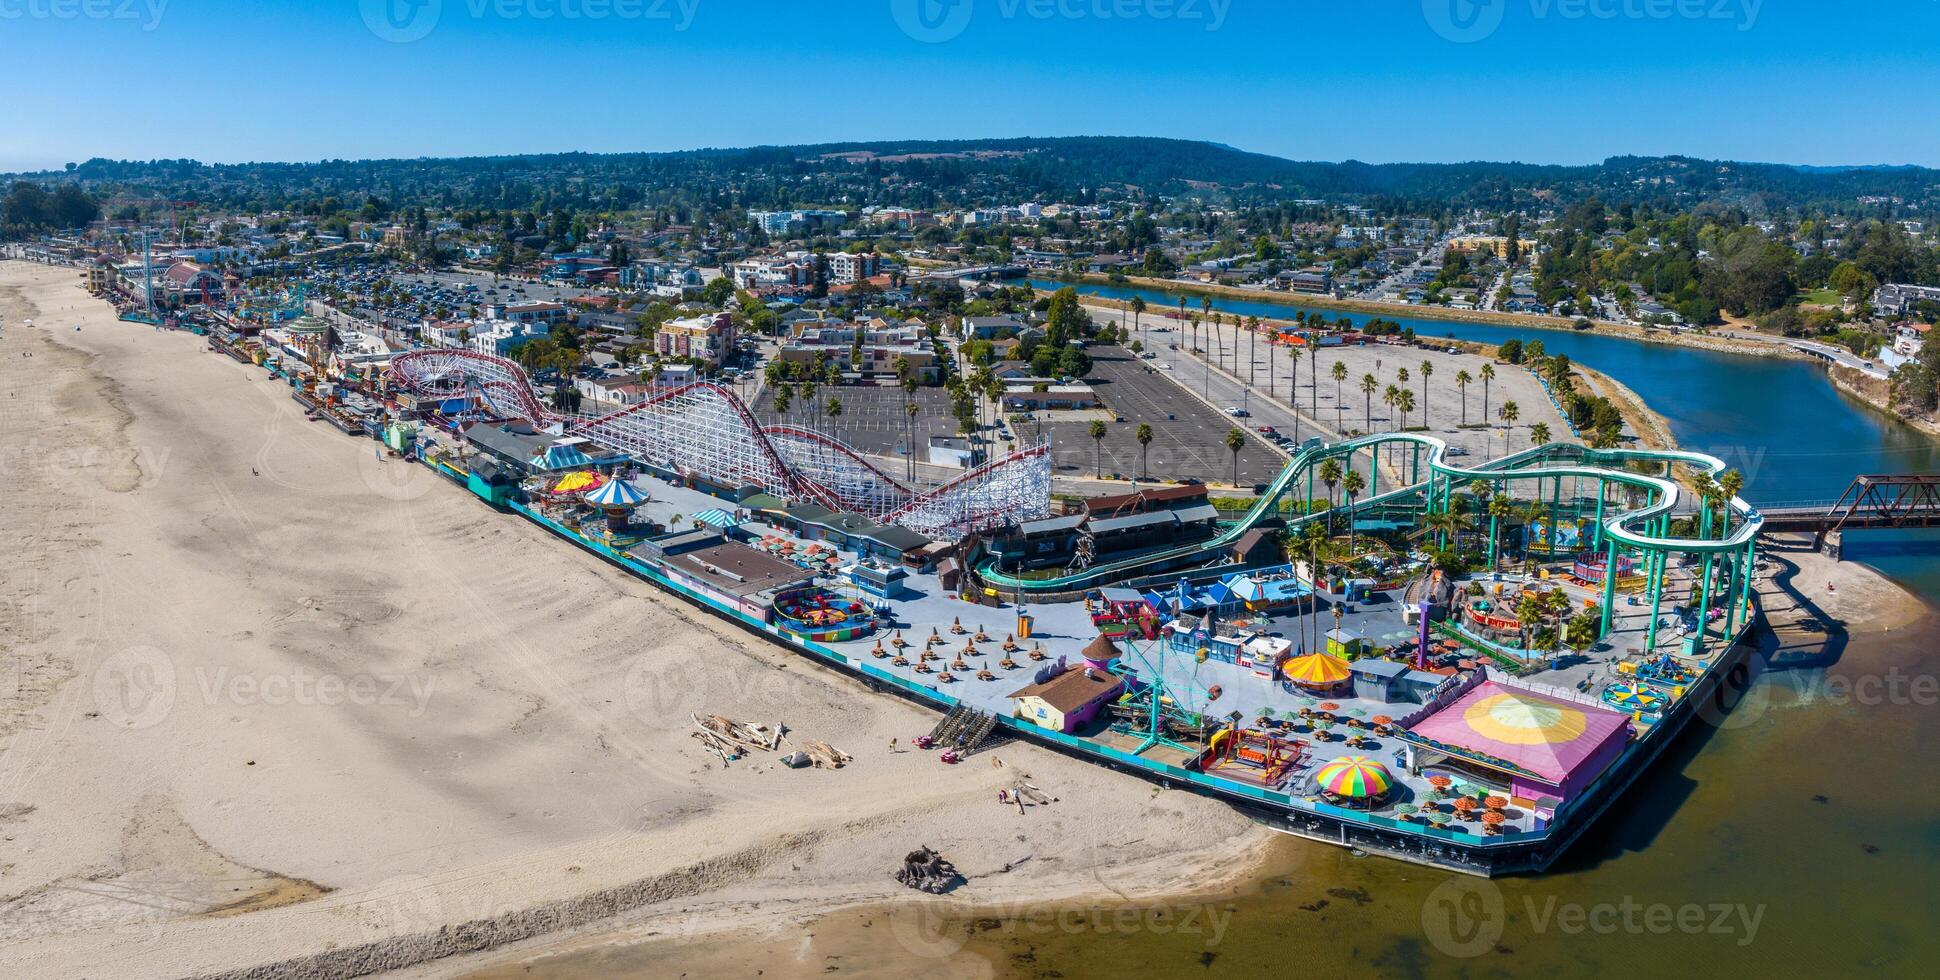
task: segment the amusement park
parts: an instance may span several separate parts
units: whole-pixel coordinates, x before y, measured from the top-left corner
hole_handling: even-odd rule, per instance
[[[1304,448],[1249,509],[1192,540],[1105,546],[1095,539],[1116,525],[1160,515],[1182,525],[1204,504],[1191,492],[1144,491],[1088,515],[1051,496],[1046,446],[1029,448],[939,487],[908,487],[845,446],[806,430],[760,426],[728,389],[687,385],[615,414],[583,418],[546,408],[515,363],[457,351],[418,351],[396,357],[372,394],[390,408],[390,443],[471,489],[642,576],[872,684],[944,711],[934,741],[960,761],[993,737],[1025,737],[1118,769],[1225,798],[1291,833],[1485,874],[1544,869],[1658,751],[1738,663],[1739,641],[1751,620],[1761,514],[1737,496],[1738,476],[1702,453],[1551,444],[1471,465],[1432,437],[1401,432]],[[1017,540],[1075,535],[1063,567],[1016,567]]]
[[[288,384],[309,417],[375,442],[384,465],[422,465],[496,511],[528,521],[703,610],[940,715],[923,744],[954,764],[1003,739],[1023,739],[1128,774],[1221,799],[1284,833],[1479,875],[1539,872],[1550,866],[1741,667],[1764,517],[1737,495],[1742,481],[1718,459],[1694,452],[1552,443],[1474,463],[1430,435],[1402,432],[1304,444],[1243,511],[1213,507],[1203,486],[1135,486],[1131,493],[1078,500],[1053,496],[1051,447],[1037,444],[931,484],[893,476],[864,453],[809,427],[761,423],[731,388],[705,381],[661,386],[637,404],[583,415],[551,404],[516,362],[479,351],[430,347],[376,357],[304,310],[300,293],[239,298],[207,344]]]

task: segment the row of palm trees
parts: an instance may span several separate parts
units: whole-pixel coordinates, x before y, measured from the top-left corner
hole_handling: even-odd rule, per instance
[[[1364,396],[1364,432],[1375,432],[1372,406],[1374,393],[1381,390],[1383,404],[1397,414],[1397,430],[1406,430],[1408,417],[1419,405],[1425,412],[1431,398],[1430,383],[1435,371],[1433,362],[1425,359],[1419,366],[1420,396],[1418,403],[1409,387],[1412,375],[1407,367],[1397,369],[1395,382],[1384,387],[1372,373],[1364,375],[1358,384]],[[1454,379],[1461,399],[1460,426],[1469,425],[1467,390],[1479,380],[1483,388],[1482,419],[1487,420],[1492,414],[1508,428],[1513,428],[1519,418],[1519,409],[1513,401],[1505,404],[1500,412],[1493,412],[1492,385],[1498,374],[1492,362],[1482,364],[1477,376],[1460,369]],[[1220,351],[1206,355],[1209,369],[1215,357],[1224,358],[1225,344],[1221,329],[1227,321],[1221,313],[1211,309],[1211,297],[1203,297],[1200,314],[1188,315],[1186,299],[1179,299],[1179,316],[1190,323],[1193,349],[1198,350],[1202,323],[1210,322]],[[1336,430],[1345,432],[1345,407],[1343,386],[1351,373],[1344,362],[1335,361],[1328,372],[1336,387]],[[1295,442],[1299,440],[1300,415],[1296,387],[1302,351],[1292,347],[1287,352],[1292,364],[1288,378],[1287,404],[1295,410]],[[1247,390],[1255,386],[1253,338],[1261,327],[1261,318],[1233,316],[1234,328],[1246,330],[1249,337]],[[1134,297],[1129,304],[1135,334],[1148,305],[1143,297]],[[1319,357],[1313,357],[1313,400],[1308,413],[1318,416]],[[1240,344],[1232,344],[1232,373],[1236,378]],[[1269,378],[1275,373],[1271,361],[1274,344],[1269,345]],[[1305,311],[1296,311],[1296,322],[1309,319]],[[1319,323],[1321,318],[1316,314],[1312,322]]]

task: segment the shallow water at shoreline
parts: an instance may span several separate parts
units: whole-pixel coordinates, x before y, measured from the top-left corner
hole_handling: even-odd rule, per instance
[[[1692,728],[1547,876],[1482,882],[1293,840],[1281,844],[1259,895],[1233,901],[1231,925],[1217,944],[1137,931],[1111,937],[974,929],[967,948],[1007,977],[1105,977],[1145,970],[1165,975],[1209,965],[1211,975],[1262,975],[1294,963],[1327,976],[1369,971],[1398,976],[1542,972],[1563,975],[1606,975],[1651,964],[1651,973],[1737,975],[1753,969],[1787,975],[1922,972],[1940,951],[1927,895],[1940,869],[1940,791],[1928,777],[1940,764],[1934,702],[1905,685],[1894,695],[1892,677],[1933,679],[1940,624],[1930,616],[1914,628],[1859,637],[1838,665],[1824,671],[1768,674],[1719,728]]]

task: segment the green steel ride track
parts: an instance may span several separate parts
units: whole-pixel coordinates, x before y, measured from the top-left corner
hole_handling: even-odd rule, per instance
[[[1303,451],[1289,462],[1248,514],[1215,539],[1046,579],[1021,578],[996,570],[994,561],[985,561],[977,571],[988,587],[1027,594],[1067,593],[1134,576],[1139,569],[1225,549],[1278,510],[1280,500],[1327,459],[1348,458],[1364,450],[1375,455],[1383,445],[1397,444],[1428,453],[1429,479],[1354,502],[1348,513],[1414,497],[1426,497],[1432,510],[1439,499],[1444,507],[1453,487],[1480,479],[1491,484],[1573,478],[1637,488],[1648,494],[1645,506],[1601,517],[1602,540],[1616,546],[1652,554],[1685,553],[1729,555],[1748,551],[1762,527],[1764,517],[1739,497],[1728,505],[1744,519],[1722,538],[1677,538],[1668,536],[1667,523],[1677,508],[1682,488],[1673,480],[1631,471],[1623,467],[1639,461],[1669,467],[1680,463],[1718,477],[1726,468],[1724,462],[1707,454],[1675,450],[1593,449],[1555,442],[1467,468],[1448,462],[1446,442],[1428,435],[1393,433],[1368,436]],[[1323,511],[1288,518],[1291,529],[1328,517]]]

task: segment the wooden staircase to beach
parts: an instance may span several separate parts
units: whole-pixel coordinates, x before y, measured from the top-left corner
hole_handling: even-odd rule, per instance
[[[939,721],[929,736],[933,746],[954,749],[961,756],[968,756],[984,744],[996,730],[999,721],[995,714],[977,709],[966,703],[959,703]]]
[[[928,736],[933,745],[951,745],[967,728],[973,716],[980,713],[976,709],[966,703],[960,703],[945,714]]]

